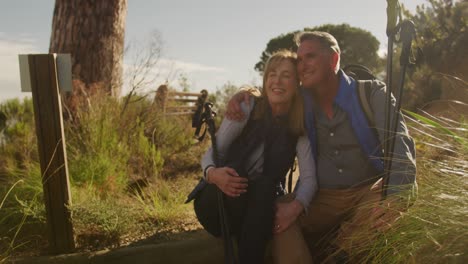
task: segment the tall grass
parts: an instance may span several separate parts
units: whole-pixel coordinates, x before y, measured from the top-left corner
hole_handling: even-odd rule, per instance
[[[364,263],[468,263],[468,182],[467,178],[468,162],[467,130],[468,125],[465,121],[457,122],[444,118],[430,117],[430,121],[422,116],[410,113],[415,119],[410,122],[412,134],[417,139],[417,162],[418,170],[417,177],[419,188],[418,196],[413,205],[408,208],[388,230],[382,233],[375,239],[361,247],[354,248],[350,255],[358,258]],[[360,239],[359,234],[353,239]]]
[[[193,186],[193,180],[181,178],[176,181],[167,182],[169,184],[158,185],[154,188],[145,192],[135,193],[135,199],[138,201],[139,209],[143,211],[148,220],[156,220],[158,225],[165,225],[169,223],[174,219],[181,219],[182,221],[186,221],[188,216],[193,214],[191,205],[184,204],[184,202],[188,193]]]
[[[6,102],[0,105],[0,110],[6,118],[4,125],[0,130],[0,197],[3,197],[2,205],[0,209],[0,252],[4,253],[8,255],[26,244],[36,244],[35,239],[36,235],[41,233],[38,228],[31,227],[36,223],[40,223],[45,221],[45,216],[44,205],[42,197],[42,187],[37,150],[37,143],[35,138],[32,103],[31,99],[25,99],[22,101],[15,99]],[[23,232],[29,232],[30,239],[24,239]]]
[[[0,251],[0,263],[2,263],[6,261],[10,253],[10,252],[14,250],[15,240],[17,236],[19,231],[24,223],[24,218],[16,228],[16,232],[11,239],[10,238],[9,245]],[[5,202],[7,198],[15,187],[19,184],[23,182],[22,180],[19,180],[13,184],[7,191],[0,203],[0,212],[4,206]],[[0,218],[0,224],[2,223],[4,219]],[[4,239],[3,237],[2,240]]]

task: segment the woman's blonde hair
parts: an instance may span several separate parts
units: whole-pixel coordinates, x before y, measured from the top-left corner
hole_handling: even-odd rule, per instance
[[[253,118],[258,119],[262,118],[268,110],[269,104],[265,87],[267,82],[268,74],[272,71],[276,69],[281,63],[285,61],[289,61],[293,64],[295,72],[295,77],[298,81],[298,77],[296,69],[297,62],[297,58],[296,54],[288,50],[281,50],[274,53],[268,60],[265,65],[263,76],[263,88],[261,93],[264,100],[259,101],[259,107],[256,107],[256,111],[254,113]],[[294,95],[292,99],[291,106],[288,113],[288,126],[290,131],[293,135],[298,136],[303,135],[305,130],[304,125],[303,101],[299,93],[298,87],[296,87]]]

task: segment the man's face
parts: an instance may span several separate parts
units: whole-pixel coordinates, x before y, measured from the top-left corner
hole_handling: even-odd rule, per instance
[[[298,48],[297,53],[298,60],[297,67],[299,78],[304,88],[313,88],[320,84],[330,76],[330,74],[335,74],[334,70],[336,63],[334,63],[333,55],[334,54],[322,47],[318,41],[314,40],[304,40]]]

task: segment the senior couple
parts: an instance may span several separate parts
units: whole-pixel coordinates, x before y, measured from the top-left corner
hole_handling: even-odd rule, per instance
[[[336,262],[352,261],[347,258],[349,252],[363,243],[396,219],[395,208],[402,203],[401,194],[407,194],[416,188],[415,175],[416,170],[414,142],[409,135],[400,112],[388,190],[389,196],[381,203],[381,194],[383,169],[381,157],[384,129],[385,84],[373,80],[369,103],[374,114],[374,120],[367,120],[356,96],[356,81],[340,70],[340,49],[335,38],[328,33],[315,31],[296,34],[297,54],[287,51],[280,51],[272,55],[266,64],[263,77],[263,86],[260,94],[255,89],[245,88],[230,100],[226,115],[219,128],[216,139],[220,163],[216,168],[212,156],[212,148],[207,151],[201,161],[207,186],[198,196],[194,203],[197,217],[206,230],[215,236],[221,236],[215,193],[218,187],[225,195],[225,206],[231,231],[237,242],[239,263],[264,263],[266,245],[271,245],[273,261],[277,263],[310,263],[323,261]],[[284,190],[285,178],[294,161],[297,156],[300,177],[293,193],[286,194]],[[371,230],[369,234],[356,239],[357,234],[365,230]]]

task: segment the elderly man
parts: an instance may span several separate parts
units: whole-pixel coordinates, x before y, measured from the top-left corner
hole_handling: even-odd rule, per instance
[[[323,254],[324,250],[323,244],[332,245],[335,260],[346,258],[347,252],[373,238],[374,231],[357,239],[359,232],[382,227],[389,224],[396,218],[395,207],[400,204],[402,195],[411,195],[416,188],[415,176],[416,172],[414,143],[408,133],[403,117],[400,112],[396,134],[392,135],[396,138],[391,170],[389,175],[388,198],[381,202],[381,194],[383,169],[382,151],[385,116],[385,85],[378,81],[373,81],[369,101],[375,120],[368,120],[359,102],[355,80],[345,74],[340,68],[340,49],[335,38],[327,32],[300,32],[296,37],[298,63],[297,67],[303,96],[306,127],[313,154],[316,160],[319,189],[308,208],[306,215],[300,215],[300,211],[292,208],[284,209],[280,200],[277,205],[276,225],[281,227],[276,230],[273,242],[273,255],[276,263],[313,263],[313,253]],[[246,97],[241,94],[234,97],[228,105],[228,116],[239,119],[238,103]]]

